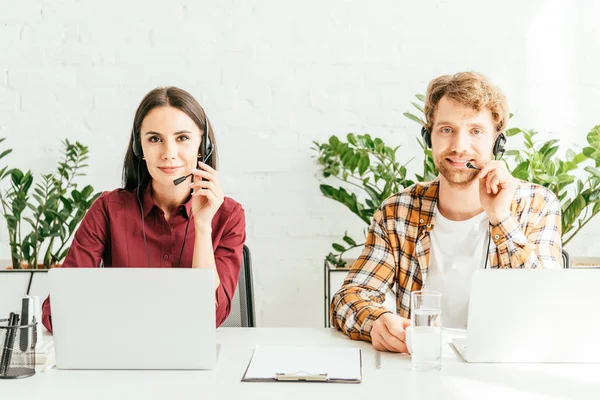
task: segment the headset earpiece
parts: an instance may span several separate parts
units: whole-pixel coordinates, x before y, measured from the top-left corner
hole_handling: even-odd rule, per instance
[[[432,147],[431,138],[431,134],[428,129],[427,129],[423,126],[421,130],[421,134],[424,141],[428,148],[430,148]]]
[[[496,159],[498,159],[502,157],[505,151],[505,146],[507,139],[504,133],[502,132],[501,132],[496,139],[494,145],[493,150],[493,154]]]
[[[206,120],[206,127],[203,136],[201,144],[201,150],[200,155],[201,153],[202,162],[208,163],[209,159],[212,154],[213,150],[213,146],[210,140],[209,135],[209,123],[207,117]]]
[[[132,147],[133,153],[137,158],[141,158],[142,154],[142,151],[141,144],[139,141],[138,135],[135,134],[135,131],[132,135],[132,139],[133,139],[132,143]]]

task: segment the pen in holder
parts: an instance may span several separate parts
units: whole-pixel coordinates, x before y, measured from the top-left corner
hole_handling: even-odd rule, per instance
[[[11,314],[11,319],[0,319],[0,379],[12,379],[29,377],[35,374],[35,347],[37,340],[36,323],[35,319],[31,324],[25,325],[18,325],[18,317],[12,318],[15,314]]]

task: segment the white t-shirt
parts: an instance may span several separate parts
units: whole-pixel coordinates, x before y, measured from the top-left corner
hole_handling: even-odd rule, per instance
[[[449,328],[466,329],[471,276],[474,271],[485,266],[488,248],[489,232],[489,220],[487,214],[483,212],[465,221],[453,221],[445,218],[435,206],[435,225],[430,234],[431,246],[428,273],[423,289],[442,291],[442,325]]]

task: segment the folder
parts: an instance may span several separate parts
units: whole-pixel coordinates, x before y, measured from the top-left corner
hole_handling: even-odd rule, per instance
[[[259,345],[255,347],[252,357],[242,379],[243,382],[319,382],[342,383],[360,383],[362,379],[362,367],[361,350],[357,348],[313,347],[293,346]]]

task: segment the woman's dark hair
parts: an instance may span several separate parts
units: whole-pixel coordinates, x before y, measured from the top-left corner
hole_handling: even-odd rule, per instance
[[[150,175],[145,161],[139,159],[133,152],[133,140],[134,134],[137,138],[139,143],[141,143],[140,130],[143,120],[150,111],[157,107],[168,106],[176,108],[180,110],[190,117],[199,128],[202,136],[203,136],[208,123],[208,135],[213,147],[212,155],[207,159],[207,164],[216,170],[217,166],[217,148],[212,127],[209,122],[203,109],[193,96],[187,92],[176,87],[163,87],[154,89],[147,94],[141,102],[136,112],[128,146],[124,161],[122,177],[124,189],[133,191],[141,186],[146,186],[150,181]],[[139,165],[139,176],[137,169]]]

